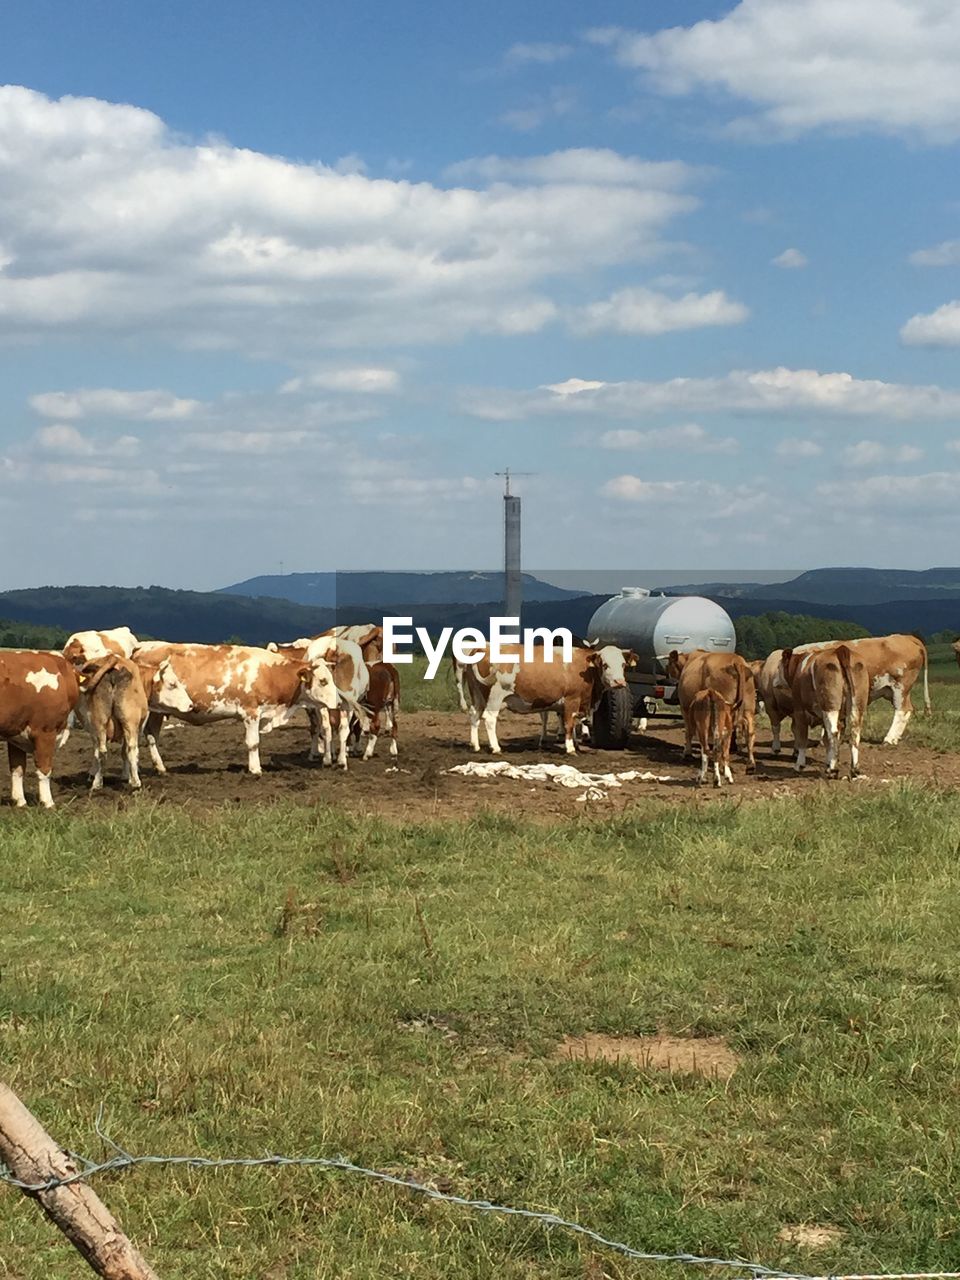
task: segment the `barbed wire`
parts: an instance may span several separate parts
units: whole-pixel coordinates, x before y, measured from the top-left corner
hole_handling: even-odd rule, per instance
[[[76,1172],[33,1183],[17,1178],[0,1162],[0,1181],[31,1195],[49,1192],[107,1173],[124,1171],[139,1166],[161,1166],[200,1169],[313,1167],[348,1173],[415,1192],[425,1198],[482,1213],[520,1218],[567,1231],[633,1260],[733,1270],[753,1280],[960,1280],[960,1272],[916,1272],[812,1275],[776,1269],[743,1259],[729,1259],[685,1252],[667,1253],[640,1250],[557,1214],[464,1197],[443,1191],[415,1179],[359,1165],[343,1157],[265,1155],[260,1157],[207,1157],[195,1155],[135,1155],[124,1149],[102,1129],[103,1109],[101,1104],[95,1123],[96,1135],[116,1153],[100,1163],[66,1149],[64,1154],[79,1166]]]

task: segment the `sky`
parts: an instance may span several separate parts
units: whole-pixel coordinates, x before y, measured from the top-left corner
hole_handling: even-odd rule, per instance
[[[917,568],[957,561],[960,485],[960,76],[960,7],[953,0],[527,1],[523,4],[221,3],[35,0],[5,9],[0,76],[0,498],[8,539],[0,588],[76,583],[216,588],[257,574],[313,570],[494,568],[501,557],[501,470],[522,473],[525,566],[541,572],[708,567],[723,575],[837,564]]]

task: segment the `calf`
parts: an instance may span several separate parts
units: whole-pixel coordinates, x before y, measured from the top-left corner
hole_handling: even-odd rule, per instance
[[[108,740],[120,741],[123,764],[123,776],[132,789],[140,789],[139,762],[139,737],[149,715],[149,705],[140,668],[132,660],[114,655],[86,664],[79,673],[83,714],[94,742],[95,768],[91,783],[91,791],[101,790],[103,785],[103,763],[106,756]]]
[[[400,681],[396,667],[391,664],[376,662],[369,667],[369,684],[361,706],[371,715],[368,738],[363,755],[363,760],[369,760],[374,754],[378,737],[382,726],[391,737],[389,754],[395,758],[398,753],[397,730],[397,714],[400,708]]]
[[[0,740],[7,741],[11,783],[11,799],[15,807],[25,807],[24,776],[27,752],[34,754],[37,775],[39,802],[45,808],[53,808],[50,782],[55,752],[79,698],[79,684],[74,666],[60,655],[48,651],[11,650],[0,652]]]
[[[347,769],[347,746],[353,719],[357,722],[362,733],[369,727],[369,720],[362,706],[369,687],[369,672],[358,643],[330,633],[312,638],[303,638],[289,643],[268,645],[269,651],[287,655],[297,660],[310,661],[322,660],[330,664],[337,693],[337,701],[334,707],[307,709],[311,730],[310,760],[321,759],[325,766],[332,765],[332,744],[334,731],[338,738],[338,766]]]
[[[556,709],[563,717],[566,754],[576,753],[575,730],[578,723],[592,715],[605,689],[626,686],[625,668],[638,662],[636,653],[609,646],[600,649],[574,648],[571,662],[564,662],[560,650],[552,650],[549,658],[543,647],[536,649],[529,662],[518,654],[498,663],[491,662],[488,648],[482,647],[477,663],[453,661],[460,699],[470,716],[470,743],[474,751],[480,751],[479,726],[483,722],[492,754],[499,754],[501,750],[496,731],[497,718],[503,707],[516,712],[539,714]]]
[[[695,650],[689,653],[680,653],[675,650],[668,655],[667,674],[677,681],[679,702],[684,719],[685,731],[684,757],[688,758],[692,753],[694,730],[690,709],[696,694],[702,689],[713,689],[731,708],[737,742],[747,756],[747,773],[755,772],[756,692],[753,671],[744,658],[736,653]]]
[[[805,767],[808,742],[808,729],[811,723],[822,723],[826,745],[825,773],[829,777],[838,775],[841,715],[845,722],[851,749],[850,777],[857,776],[859,764],[859,748],[863,716],[869,701],[870,677],[866,662],[850,645],[842,643],[828,648],[819,648],[805,653],[789,649],[783,651],[782,663],[784,675],[792,693],[794,734],[797,751],[795,767],[799,772]]]
[[[721,787],[723,779],[732,784],[734,780],[730,766],[730,751],[734,728],[733,709],[715,689],[701,689],[694,696],[690,704],[690,716],[701,750],[701,764],[698,782],[702,785],[706,780],[709,765],[713,767],[716,787]]]

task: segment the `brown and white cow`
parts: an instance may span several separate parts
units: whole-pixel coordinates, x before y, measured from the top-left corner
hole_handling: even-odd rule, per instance
[[[809,725],[822,723],[826,747],[825,772],[828,777],[838,775],[841,715],[844,719],[851,750],[851,778],[858,774],[860,735],[870,693],[870,673],[864,657],[849,642],[803,651],[787,649],[783,651],[782,667],[792,693],[794,735],[797,749],[795,767],[799,773],[805,766]]]
[[[319,636],[278,645],[271,642],[267,649],[303,661],[325,660],[332,669],[339,702],[332,708],[307,709],[311,732],[310,760],[321,759],[325,766],[332,765],[332,744],[334,732],[339,740],[337,762],[342,769],[347,769],[347,745],[354,719],[362,734],[369,726],[369,719],[362,707],[369,685],[369,670],[358,643],[326,632]]]
[[[151,711],[147,723],[147,737],[157,738],[166,713],[190,724],[199,725],[234,719],[243,722],[250,774],[258,777],[262,773],[259,750],[261,734],[288,723],[299,708],[333,709],[339,702],[331,668],[323,659],[301,660],[283,653],[247,646],[146,642],[137,648],[134,660],[158,667],[166,660],[174,663],[193,705],[191,711]],[[155,760],[163,772],[159,751]]]
[[[124,778],[133,789],[140,789],[139,764],[139,738],[145,727],[150,711],[166,714],[186,713],[193,709],[192,700],[167,659],[156,665],[112,654],[85,664],[79,670],[81,693],[76,715],[87,725],[93,739],[95,761],[90,790],[100,790],[103,784],[102,768],[108,741],[121,743]],[[147,737],[151,757],[160,772],[166,772],[153,734]]]
[[[959,667],[960,665],[960,637],[953,642],[952,647]]]
[[[792,653],[808,653],[843,643],[865,663],[869,678],[869,702],[884,698],[892,703],[894,710],[893,718],[883,742],[891,746],[899,743],[913,713],[911,692],[923,672],[924,709],[928,715],[931,709],[928,675],[928,657],[925,643],[917,636],[901,634],[894,635],[827,642],[814,642],[794,647]],[[781,747],[781,722],[792,715],[792,695],[789,683],[782,671],[783,650],[775,650],[766,660],[761,681],[761,694],[773,730],[772,753],[779,754]]]
[[[756,688],[752,668],[743,657],[735,653],[698,650],[683,654],[675,650],[669,654],[666,665],[668,677],[677,681],[678,699],[684,719],[685,731],[684,758],[692,754],[694,728],[690,709],[698,692],[705,689],[715,690],[731,708],[739,748],[744,749],[747,757],[747,774],[755,771]]]
[[[706,781],[709,765],[713,767],[716,787],[720,787],[723,780],[732,784],[734,780],[730,765],[730,752],[734,729],[734,709],[715,689],[707,688],[697,691],[690,705],[690,717],[701,751],[701,765],[698,781],[701,785]]]
[[[369,666],[381,661],[383,656],[383,629],[380,625],[369,623],[333,626],[312,639],[335,637],[349,641],[359,646],[364,660]]]
[[[124,658],[130,658],[140,641],[127,626],[104,631],[83,631],[75,633],[69,637],[62,650],[63,656],[76,665],[82,666],[86,663],[114,654]]]
[[[7,741],[11,783],[11,799],[15,807],[25,807],[24,774],[27,754],[32,753],[35,760],[40,804],[47,809],[53,807],[50,783],[55,751],[79,698],[79,684],[74,666],[60,655],[48,651],[26,650],[0,651],[0,740]]]
[[[501,750],[496,731],[497,719],[503,708],[524,714],[557,711],[563,716],[566,754],[575,754],[575,729],[578,723],[592,715],[605,689],[624,687],[626,683],[626,667],[636,665],[636,653],[609,646],[600,649],[574,648],[571,662],[564,662],[560,649],[552,649],[549,658],[543,647],[536,648],[530,662],[517,654],[500,663],[491,662],[488,647],[479,647],[481,654],[478,663],[467,663],[452,659],[461,700],[470,716],[470,745],[475,752],[480,750],[479,725],[483,722],[491,752],[498,755]]]

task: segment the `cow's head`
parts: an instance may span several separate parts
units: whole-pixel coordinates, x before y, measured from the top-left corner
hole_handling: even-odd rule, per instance
[[[684,668],[691,657],[691,653],[683,653],[675,649],[669,653],[666,662],[666,673],[669,678],[674,681],[678,680]]]
[[[172,667],[169,659],[165,659],[156,667],[151,680],[151,703],[158,707],[185,714],[190,713],[194,708],[193,701],[186,687]]]
[[[329,710],[335,709],[338,704],[338,692],[331,666],[325,659],[317,658],[302,665],[298,671],[299,689],[298,700]]]
[[[637,665],[638,657],[633,651],[620,649],[612,644],[590,652],[587,657],[587,663],[598,671],[603,688],[617,688],[626,686],[626,668]]]

